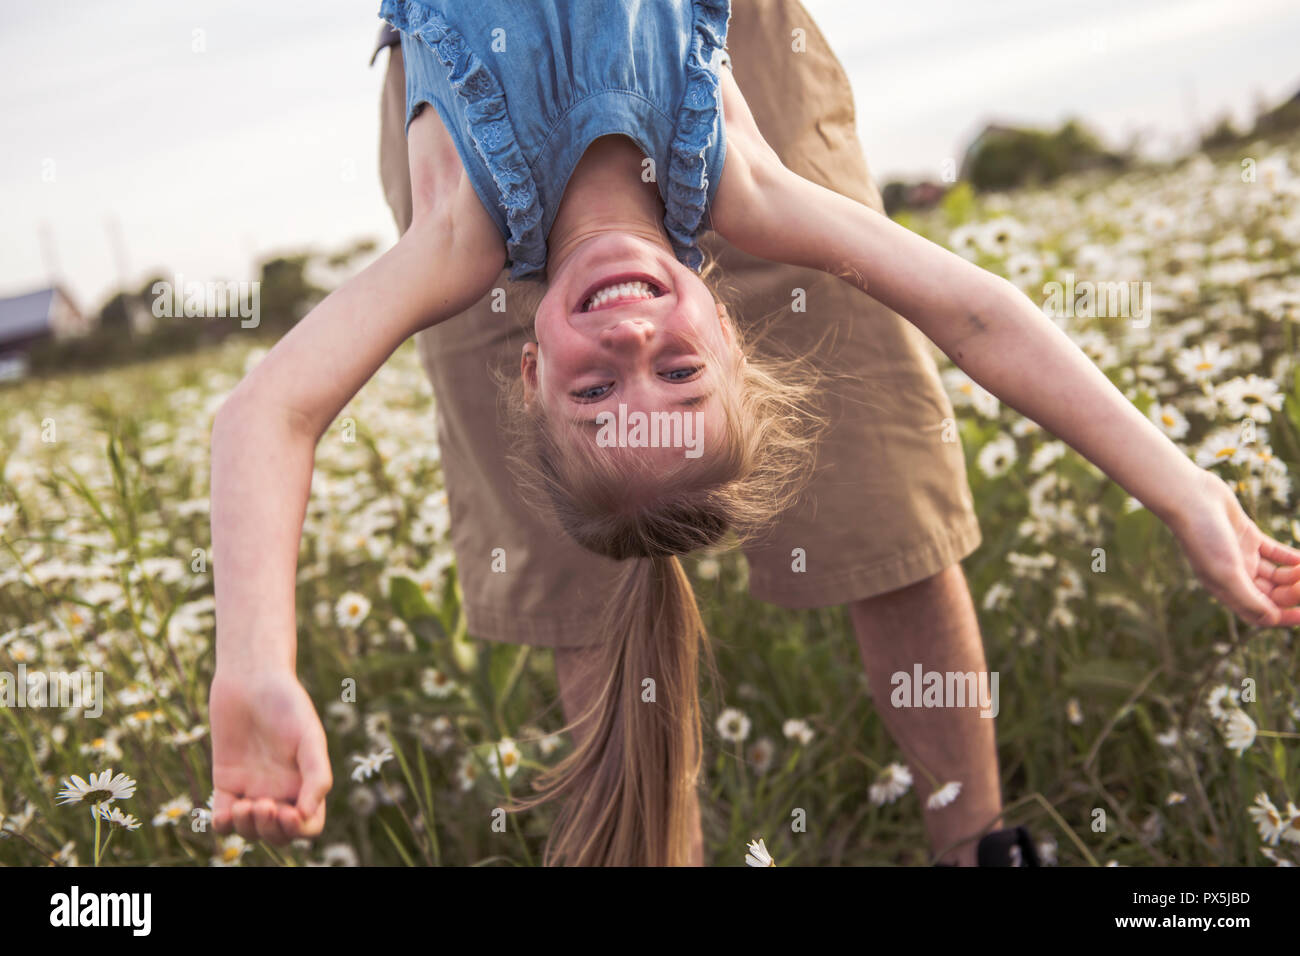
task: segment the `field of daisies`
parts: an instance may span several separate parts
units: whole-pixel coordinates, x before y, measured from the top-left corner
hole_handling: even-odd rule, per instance
[[[299,673],[327,727],[335,781],[321,838],[278,848],[212,833],[207,696],[213,661],[213,608],[208,499],[208,443],[212,414],[267,344],[240,340],[206,353],[105,373],[8,387],[0,396],[0,695],[23,672],[93,672],[103,675],[102,714],[37,698],[0,705],[0,863],[11,865],[537,865],[554,807],[505,818],[494,810],[567,752],[550,653],[476,641],[460,612],[429,388],[409,342],[359,394],[320,445],[299,565]],[[965,565],[981,618],[990,667],[1002,676],[998,737],[1008,822],[1028,824],[1045,862],[1058,865],[1291,865],[1300,859],[1300,646],[1291,630],[1247,630],[1199,588],[1166,529],[1076,453],[983,391],[940,357],[956,409],[985,541]],[[977,199],[959,186],[940,209],[905,220],[913,228],[1011,279],[1041,304],[1050,282],[1149,282],[1149,323],[1066,308],[1054,320],[1186,454],[1230,480],[1260,527],[1286,543],[1300,540],[1291,471],[1300,466],[1300,140],[1122,174],[1075,176],[1046,190]],[[875,713],[844,611],[785,612],[748,599],[744,559],[725,551],[689,561],[725,683],[704,689],[707,746],[703,806],[707,861],[714,865],[926,865],[930,860],[910,774]],[[944,781],[943,801],[961,801],[961,781]],[[793,808],[804,810],[802,832],[791,827]]]

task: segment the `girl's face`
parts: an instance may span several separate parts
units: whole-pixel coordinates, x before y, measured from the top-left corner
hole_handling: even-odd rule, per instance
[[[741,359],[723,306],[716,303],[706,283],[664,248],[639,237],[618,233],[598,235],[576,248],[553,276],[535,315],[536,344],[525,345],[521,365],[527,401],[540,401],[548,416],[561,415],[594,429],[597,414],[608,411],[618,415],[620,403],[630,412],[701,411],[705,428],[722,426],[722,406],[714,392],[729,385]],[[624,284],[624,292],[600,292]]]

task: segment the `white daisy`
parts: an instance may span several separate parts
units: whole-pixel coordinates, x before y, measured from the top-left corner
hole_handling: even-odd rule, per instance
[[[133,831],[141,827],[141,822],[132,815],[123,813],[118,807],[105,804],[100,804],[92,806],[92,812],[115,826]]]
[[[1170,404],[1153,403],[1148,411],[1148,418],[1169,437],[1173,439],[1181,439],[1187,434],[1189,427],[1187,419],[1177,408]]]
[[[1147,209],[1143,217],[1144,232],[1149,235],[1162,236],[1170,233],[1179,221],[1179,216],[1175,211],[1165,206],[1152,206]]]
[[[1282,833],[1281,839],[1286,842],[1300,844],[1300,811],[1293,802],[1288,801],[1286,809],[1287,819],[1285,828]]]
[[[1226,718],[1232,710],[1236,709],[1240,696],[1238,691],[1225,684],[1221,684],[1212,689],[1207,696],[1206,703],[1211,715],[1216,719],[1221,720]]]
[[[1187,798],[1185,794],[1179,791],[1171,791],[1166,797],[1165,801],[1166,805],[1170,806],[1179,805],[1185,803]]]
[[[745,863],[752,867],[775,867],[775,862],[766,848],[763,839],[751,841],[747,848],[749,852],[745,856]]]
[[[21,833],[31,824],[36,814],[36,806],[29,801],[25,801],[24,809],[16,814],[0,814],[0,834],[6,831]]]
[[[1054,866],[1057,862],[1057,854],[1058,846],[1055,838],[1048,836],[1038,843],[1036,848],[1040,861],[1043,866]]]
[[[487,761],[492,779],[498,779],[500,775],[499,767],[504,767],[506,779],[512,778],[519,769],[522,756],[517,746],[512,738],[503,738],[487,755]],[[500,756],[498,761],[498,751]]]
[[[456,728],[450,719],[444,715],[437,715],[429,722],[428,731],[432,738],[433,748],[436,753],[442,754],[449,750],[456,743]],[[545,756],[550,753],[547,741],[552,738],[545,738],[541,743],[542,751]]]
[[[437,698],[446,698],[452,695],[457,687],[456,682],[438,668],[426,668],[422,673],[421,687],[425,694]]]
[[[977,465],[984,474],[992,479],[1004,475],[1016,461],[1018,456],[1014,440],[1009,436],[1000,432],[997,437],[986,443],[977,456]]]
[[[67,841],[53,857],[56,862],[66,866],[75,867],[79,866],[79,859],[75,847],[75,841]]]
[[[775,754],[775,745],[769,737],[761,737],[748,747],[746,754],[747,759],[757,772],[761,774],[766,773],[771,767]]]
[[[1031,456],[1029,463],[1029,470],[1033,473],[1039,473],[1066,454],[1067,447],[1063,441],[1050,441],[1037,448]]]
[[[358,786],[351,789],[348,798],[348,803],[353,812],[362,817],[366,817],[373,813],[377,806],[377,798],[370,788],[365,786]]]
[[[357,853],[350,845],[343,843],[334,843],[323,848],[322,859],[323,864],[327,866],[335,866],[354,867],[359,866],[359,859]]]
[[[1063,603],[1075,599],[1084,597],[1086,593],[1081,574],[1073,567],[1062,562],[1058,567],[1055,586],[1055,594],[1058,600]]]
[[[462,758],[457,768],[457,778],[462,790],[467,791],[472,789],[476,783],[481,773],[479,766],[471,753],[466,753]]]
[[[377,746],[385,747],[391,733],[392,715],[386,710],[378,710],[364,717],[364,730],[367,737]]]
[[[139,730],[148,730],[152,725],[165,721],[165,715],[161,709],[141,709],[128,714],[124,719],[124,723],[131,728]]]
[[[355,628],[363,622],[368,615],[371,608],[371,603],[365,596],[355,592],[348,592],[340,597],[335,607],[335,613],[337,624],[341,627]]]
[[[188,730],[179,731],[165,738],[166,742],[174,746],[182,746],[196,742],[204,737],[207,733],[207,727],[202,724],[196,724]]]
[[[1257,730],[1255,722],[1242,710],[1234,710],[1228,716],[1222,727],[1226,745],[1237,753],[1239,757],[1253,744],[1256,738]]]
[[[0,535],[3,535],[5,529],[13,520],[17,514],[17,506],[12,503],[0,504]]]
[[[945,784],[933,792],[927,801],[927,809],[935,810],[943,808],[954,802],[958,796],[962,787],[962,783],[958,781],[952,781]]]
[[[716,559],[711,557],[707,557],[699,560],[696,566],[696,570],[697,576],[704,580],[717,580],[720,570],[720,562]]]
[[[252,850],[252,845],[238,834],[231,834],[227,836],[218,838],[218,850],[210,859],[210,865],[222,867],[239,865],[241,858]]]
[[[1004,583],[999,581],[990,586],[983,599],[982,604],[983,609],[987,611],[1004,608],[1009,600],[1014,596],[1014,591]]]
[[[1235,378],[1219,386],[1216,390],[1216,398],[1223,404],[1229,417],[1239,420],[1249,417],[1258,422],[1269,422],[1272,418],[1272,412],[1281,411],[1285,397],[1276,382],[1251,374],[1244,378]]]
[[[1031,419],[1019,415],[1011,427],[1011,432],[1014,437],[1021,438],[1041,432],[1043,428]]]
[[[944,384],[955,406],[970,406],[985,418],[996,418],[1000,410],[1000,400],[973,380],[960,368],[948,368],[941,374]]]
[[[178,825],[179,821],[188,817],[193,806],[188,798],[181,796],[162,805],[152,820],[152,826]]]
[[[980,228],[978,224],[969,223],[954,229],[948,236],[948,247],[965,258],[972,260],[976,259],[980,250],[979,234]]]
[[[356,781],[367,779],[380,771],[384,763],[392,759],[394,755],[390,747],[374,753],[363,755],[353,755],[351,759],[358,763],[351,775],[352,779]]]
[[[1043,276],[1042,260],[1038,255],[1028,252],[1017,252],[1008,258],[1005,265],[1005,271],[1007,278],[1020,287],[1026,289],[1039,283]]]
[[[732,742],[741,742],[748,737],[751,727],[750,719],[743,712],[736,708],[727,708],[717,717],[716,726],[718,734],[725,740]]]
[[[1235,427],[1223,427],[1214,430],[1204,438],[1195,451],[1195,462],[1203,468],[1210,468],[1221,463],[1242,464],[1248,461],[1251,455],[1250,447],[1243,442],[1243,431]]]
[[[976,240],[983,251],[993,255],[1005,256],[1011,253],[1025,236],[1025,229],[1021,223],[1009,217],[1003,216],[988,221],[976,235]]]
[[[114,775],[111,768],[98,774],[90,774],[89,784],[78,775],[63,779],[64,786],[58,795],[57,804],[85,803],[93,805],[131,797],[136,790],[136,782],[128,776],[121,773]]]
[[[1287,827],[1278,810],[1264,792],[1259,792],[1255,798],[1255,806],[1249,808],[1248,813],[1258,828],[1260,839],[1272,846],[1277,846]]]
[[[330,721],[332,729],[345,734],[357,727],[356,704],[338,700],[330,703],[326,708],[326,714]]]
[[[894,802],[906,793],[912,785],[913,778],[908,766],[895,762],[886,766],[869,788],[869,798],[874,805],[879,806]]]
[[[1176,356],[1173,362],[1175,369],[1187,379],[1191,381],[1202,381],[1216,376],[1221,372],[1230,367],[1235,360],[1235,356],[1231,350],[1223,350],[1217,343],[1210,342],[1191,347]]]
[[[800,744],[805,746],[809,744],[813,738],[815,732],[805,719],[791,718],[784,722],[782,728],[783,735],[788,739],[797,740]]]
[[[1077,726],[1082,724],[1084,720],[1083,712],[1080,704],[1077,698],[1071,698],[1067,701],[1066,708],[1067,718],[1071,724]]]
[[[110,729],[102,736],[93,738],[80,746],[79,751],[82,756],[99,757],[112,760],[123,758],[123,753],[117,742],[120,735],[116,729]]]

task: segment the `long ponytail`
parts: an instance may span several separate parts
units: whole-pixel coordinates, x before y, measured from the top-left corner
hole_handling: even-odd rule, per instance
[[[676,866],[689,864],[693,831],[689,810],[702,755],[702,728],[697,684],[699,654],[703,650],[715,675],[716,669],[690,584],[676,556],[630,559],[605,610],[602,631],[609,635],[598,663],[601,686],[589,710],[573,723],[588,728],[571,754],[533,782],[540,795],[520,801],[511,809],[524,810],[556,798],[567,798],[552,831],[544,859],[546,865]]]

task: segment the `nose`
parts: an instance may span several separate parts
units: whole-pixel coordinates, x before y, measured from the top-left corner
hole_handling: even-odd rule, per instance
[[[609,326],[600,333],[602,345],[619,350],[632,350],[641,347],[653,337],[655,330],[654,323],[643,317],[628,316]]]

